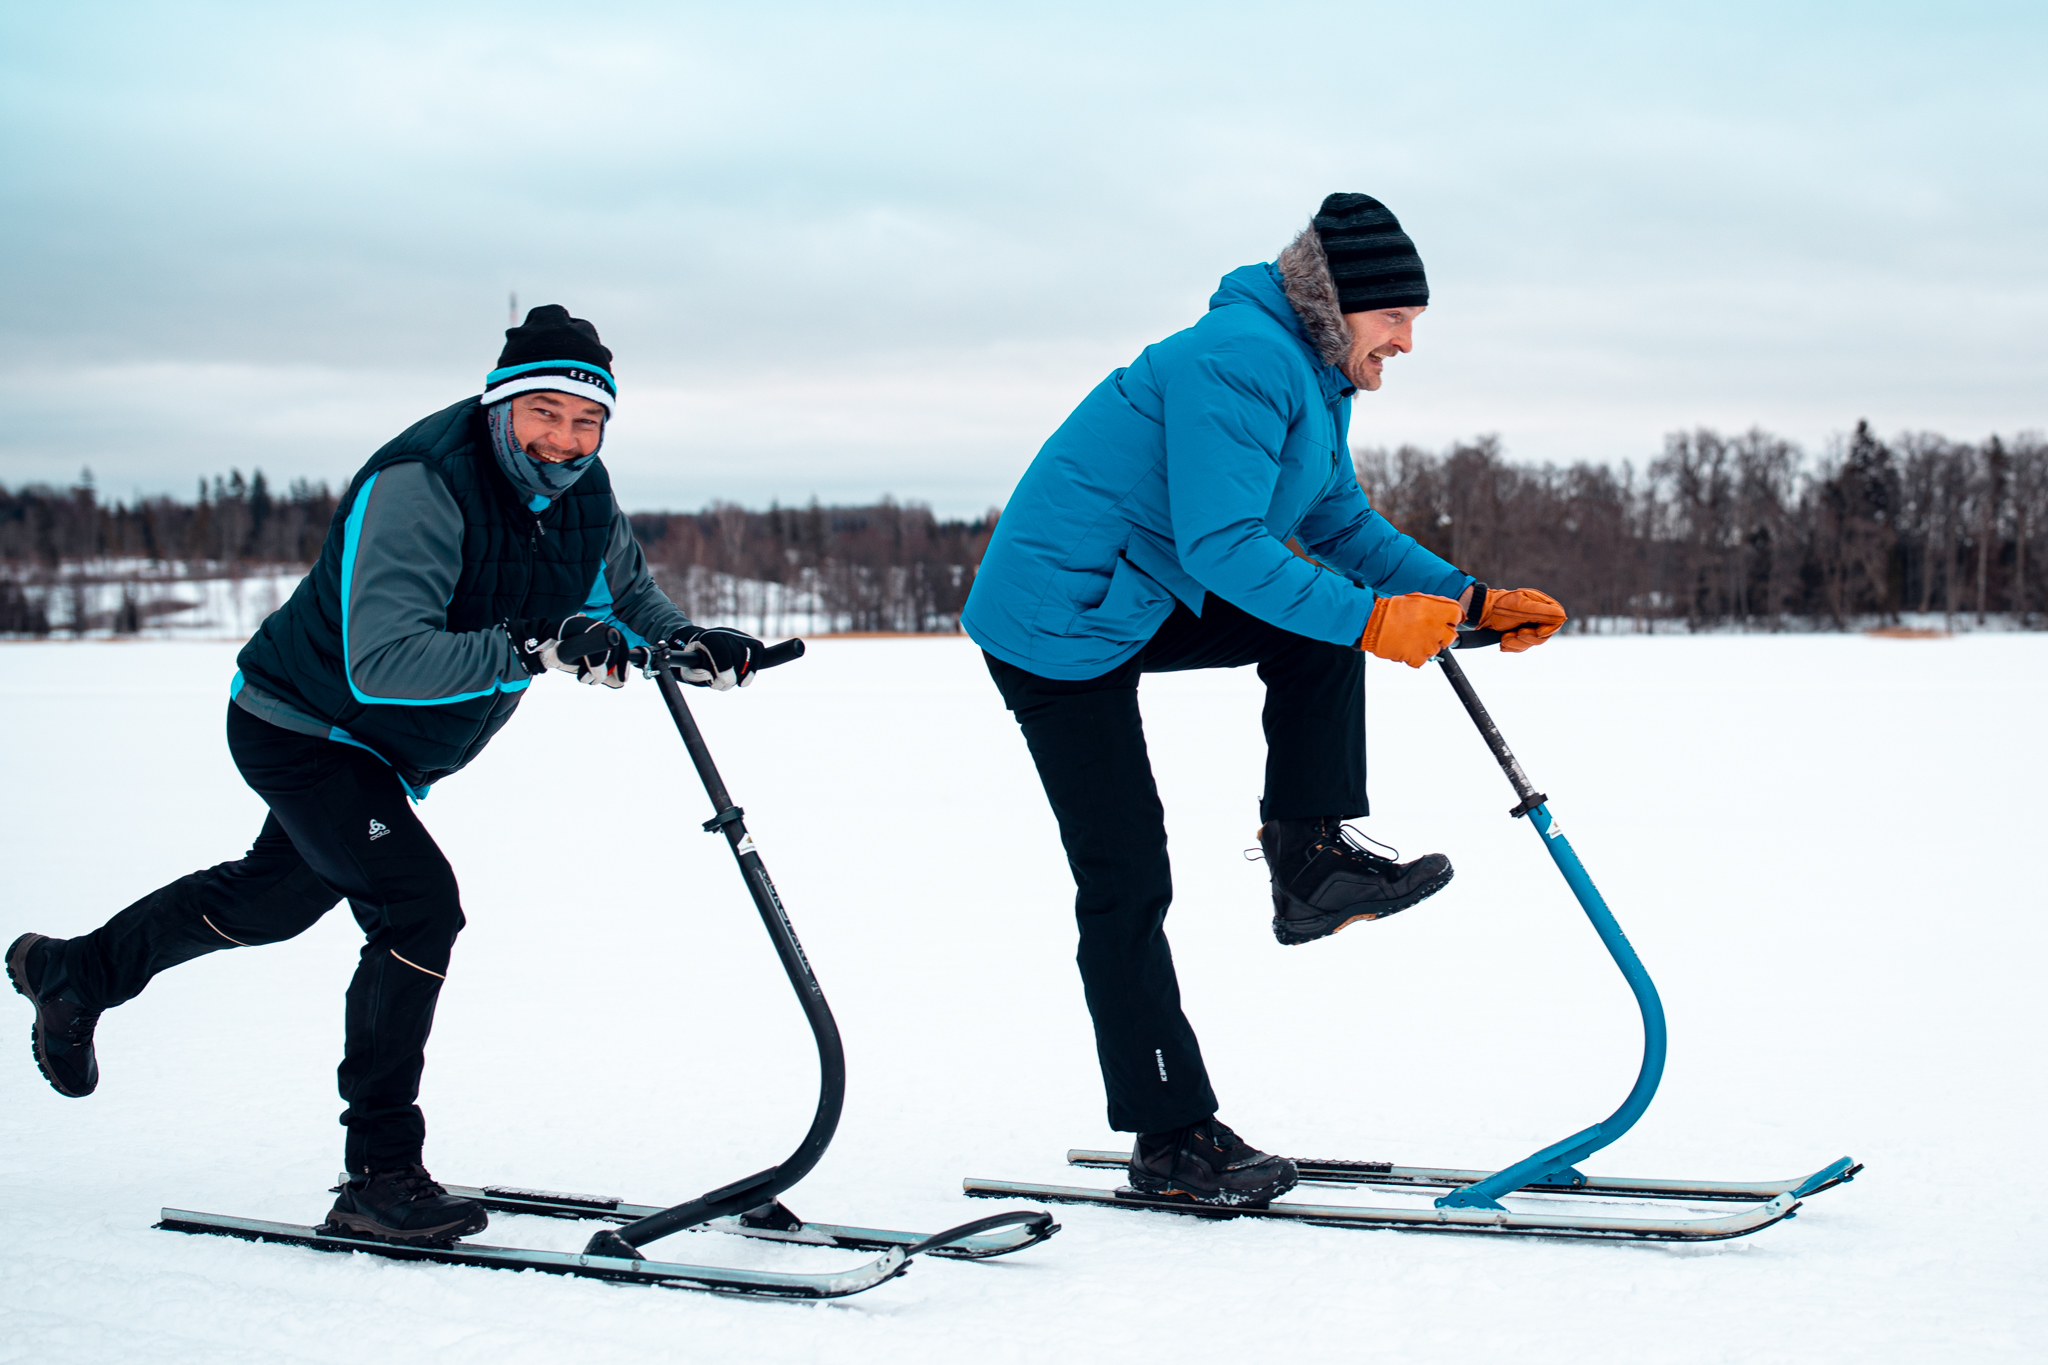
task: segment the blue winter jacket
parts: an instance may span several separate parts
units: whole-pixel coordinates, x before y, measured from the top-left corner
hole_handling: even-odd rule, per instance
[[[1199,616],[1206,591],[1293,633],[1351,646],[1359,641],[1378,593],[1459,595],[1473,580],[1393,527],[1368,506],[1350,465],[1347,437],[1352,385],[1337,367],[1320,362],[1271,264],[1256,264],[1225,275],[1200,322],[1151,346],[1096,387],[1042,447],[1003,511],[961,617],[964,631],[992,656],[1041,676],[1071,680],[1099,677],[1135,655],[1170,615],[1176,598]],[[1290,551],[1293,539],[1323,567]]]

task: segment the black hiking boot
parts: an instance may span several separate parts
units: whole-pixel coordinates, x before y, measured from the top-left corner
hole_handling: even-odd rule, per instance
[[[414,1245],[440,1244],[482,1231],[488,1224],[488,1213],[478,1201],[453,1196],[432,1179],[423,1166],[414,1164],[364,1175],[352,1175],[342,1187],[326,1222],[316,1229],[319,1233]]]
[[[1130,1187],[1139,1194],[1211,1205],[1261,1207],[1295,1186],[1299,1176],[1292,1161],[1258,1151],[1241,1140],[1230,1128],[1212,1116],[1198,1123],[1163,1133],[1137,1136],[1129,1169]]]
[[[1447,857],[1435,853],[1404,864],[1370,851],[1361,837],[1333,816],[1310,820],[1271,820],[1259,829],[1259,841],[1273,884],[1275,939],[1292,947],[1326,937],[1355,922],[1375,920],[1403,910],[1436,893],[1452,879],[1453,869]]]
[[[102,1011],[86,1008],[65,980],[50,978],[50,948],[60,941],[27,932],[14,941],[6,953],[6,972],[15,989],[32,1003],[37,1013],[31,1029],[32,1054],[42,1075],[59,1094],[76,1099],[93,1093],[99,1079],[93,1033]]]

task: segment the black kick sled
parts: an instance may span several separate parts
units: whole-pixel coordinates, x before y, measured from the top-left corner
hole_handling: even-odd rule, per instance
[[[813,1169],[832,1140],[842,1109],[845,1085],[844,1051],[836,1023],[736,804],[732,802],[671,669],[685,664],[680,652],[634,650],[635,661],[655,680],[713,806],[704,831],[724,834],[815,1037],[820,1066],[820,1097],[809,1130],[793,1154],[778,1165],[670,1207],[630,1204],[611,1197],[546,1192],[507,1186],[445,1186],[452,1194],[475,1199],[493,1211],[606,1222],[580,1254],[462,1242],[403,1244],[347,1235],[331,1229],[164,1208],[158,1228],[402,1259],[579,1276],[616,1282],[797,1299],[828,1299],[857,1294],[905,1273],[916,1255],[984,1260],[1035,1245],[1059,1231],[1050,1214],[1035,1209],[1004,1212],[929,1235],[801,1220],[778,1200]],[[639,1249],[649,1243],[688,1228],[798,1245],[882,1253],[853,1269],[821,1274],[774,1272],[646,1259]],[[767,650],[756,667],[770,668],[803,656],[804,643],[794,638]]]
[[[1497,1172],[1350,1160],[1296,1160],[1302,1183],[1448,1191],[1425,1209],[1274,1202],[1264,1206],[1216,1206],[1116,1189],[1034,1184],[970,1178],[964,1183],[966,1195],[1163,1211],[1209,1218],[1264,1218],[1327,1226],[1631,1241],[1712,1241],[1747,1235],[1792,1217],[1806,1197],[1852,1180],[1863,1166],[1845,1157],[1799,1179],[1746,1183],[1589,1176],[1576,1164],[1621,1137],[1647,1109],[1661,1079],[1666,1049],[1665,1019],[1655,986],[1546,805],[1548,798],[1531,783],[1448,648],[1435,657],[1517,795],[1511,818],[1527,816],[1635,995],[1644,1025],[1644,1053],[1636,1084],[1610,1117]],[[1589,1196],[1620,1204],[1643,1200],[1748,1205],[1733,1212],[1694,1217],[1649,1216],[1623,1208],[1581,1214]],[[1128,1167],[1130,1152],[1072,1149],[1068,1164],[1087,1167]],[[1498,645],[1499,631],[1462,631],[1456,649]],[[1535,1206],[1508,1210],[1499,1201],[1512,1195]]]

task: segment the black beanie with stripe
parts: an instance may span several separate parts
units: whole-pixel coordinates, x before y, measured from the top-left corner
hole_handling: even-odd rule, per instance
[[[1342,313],[1428,305],[1429,293],[1423,266],[1413,243],[1390,210],[1373,197],[1358,193],[1340,193],[1327,196],[1311,223],[1323,247]]]
[[[608,417],[614,412],[617,392],[612,371],[612,352],[603,345],[592,323],[572,316],[561,305],[544,305],[530,310],[523,324],[506,330],[506,343],[495,367],[487,376],[481,402],[488,407],[518,393],[541,390],[565,393],[595,401],[605,408]]]

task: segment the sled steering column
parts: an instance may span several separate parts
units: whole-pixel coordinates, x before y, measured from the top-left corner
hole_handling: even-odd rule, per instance
[[[712,1219],[759,1210],[762,1217],[772,1217],[775,1198],[807,1176],[831,1143],[843,1106],[846,1079],[844,1049],[834,1018],[746,826],[743,809],[734,804],[681,691],[673,668],[688,665],[674,650],[646,650],[646,672],[653,677],[716,813],[701,828],[724,835],[815,1037],[820,1067],[820,1096],[810,1128],[794,1152],[780,1164],[628,1224],[594,1234],[585,1253],[633,1258],[642,1244]],[[806,647],[799,638],[766,649],[755,669],[771,668],[801,657]]]
[[[799,1229],[802,1223],[776,1200],[778,1195],[798,1183],[813,1169],[833,1139],[843,1106],[846,1079],[844,1050],[836,1022],[745,823],[743,809],[733,803],[679,686],[675,668],[691,666],[680,650],[650,649],[633,651],[645,672],[654,678],[713,807],[714,815],[702,824],[704,832],[724,835],[815,1037],[820,1067],[820,1096],[811,1125],[794,1152],[780,1164],[616,1228],[599,1231],[588,1242],[584,1254],[640,1260],[638,1247],[669,1234],[733,1215],[762,1229]],[[1033,1210],[996,1215],[938,1233],[904,1252],[906,1256],[1020,1222],[1050,1227],[1050,1218]],[[802,639],[791,639],[764,651],[754,668],[771,668],[801,657],[806,650]]]
[[[1666,1058],[1667,1035],[1663,1008],[1654,983],[1547,806],[1548,797],[1534,787],[1451,652],[1446,648],[1435,657],[1519,799],[1509,817],[1527,817],[1635,995],[1641,1014],[1644,1036],[1643,1056],[1636,1082],[1619,1107],[1603,1121],[1549,1146],[1479,1182],[1436,1199],[1438,1207],[1500,1209],[1499,1197],[1528,1185],[1580,1186],[1588,1180],[1575,1164],[1624,1135],[1646,1110],[1658,1087]],[[1474,648],[1499,644],[1501,633],[1490,630],[1462,631],[1454,648]]]

